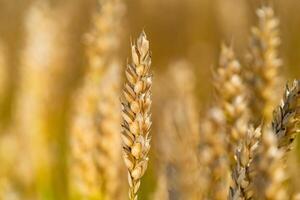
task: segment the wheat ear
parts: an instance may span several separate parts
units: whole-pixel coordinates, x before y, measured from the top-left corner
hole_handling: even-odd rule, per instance
[[[236,164],[233,170],[232,176],[233,182],[233,187],[230,188],[229,197],[228,199],[233,200],[237,200],[241,199],[248,200],[252,199],[253,195],[253,191],[251,187],[251,183],[252,185],[250,166],[255,153],[259,143],[261,135],[261,128],[259,127],[254,130],[254,128],[250,127],[247,132],[246,136],[245,137],[241,142],[240,146],[236,151],[235,157],[236,161]]]
[[[241,65],[235,57],[233,49],[222,44],[219,66],[215,75],[215,87],[218,95],[219,105],[223,112],[225,117],[226,123],[225,121],[226,131],[229,139],[228,144],[228,153],[230,161],[230,165],[233,166],[235,162],[232,155],[233,155],[240,139],[241,139],[245,136],[247,129],[248,119],[247,98],[246,86],[243,80],[241,75],[242,71]]]
[[[144,32],[142,32],[135,44],[132,44],[132,63],[127,65],[126,72],[126,81],[123,90],[124,97],[122,101],[122,115],[123,119],[122,126],[123,156],[128,171],[129,193],[129,200],[137,200],[137,192],[140,186],[141,179],[147,169],[148,159],[148,153],[150,149],[150,139],[151,116],[150,112],[151,102],[151,96],[152,76],[150,72],[151,56],[149,49],[149,43]]]
[[[300,132],[299,129],[300,115],[299,111],[300,101],[300,81],[295,79],[291,87],[287,85],[285,90],[281,104],[274,112],[273,116],[272,127],[274,132],[278,139],[278,147],[288,151],[291,147],[291,145],[295,138],[296,134]]]
[[[266,122],[269,122],[272,118],[272,112],[277,100],[276,93],[278,92],[273,92],[277,90],[280,83],[280,79],[278,75],[280,66],[282,62],[278,55],[278,47],[280,43],[279,33],[278,28],[279,24],[279,20],[275,16],[272,7],[266,6],[268,7],[263,7],[257,10],[257,14],[259,22],[258,26],[252,28],[252,35],[250,47],[250,51],[248,55],[249,63],[249,70],[247,76],[248,81],[249,79],[249,87],[253,93],[250,102],[251,107],[253,116],[253,119],[262,119]],[[260,123],[260,120],[257,122]]]

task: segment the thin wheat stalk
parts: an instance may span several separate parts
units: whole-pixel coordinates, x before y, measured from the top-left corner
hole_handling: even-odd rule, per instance
[[[271,121],[272,117],[272,112],[277,100],[278,87],[280,83],[280,79],[278,75],[280,66],[282,65],[282,62],[278,55],[278,47],[280,43],[279,32],[278,28],[279,24],[279,20],[275,17],[273,8],[269,6],[261,8],[257,10],[257,14],[259,22],[258,26],[252,28],[252,35],[250,47],[250,51],[248,55],[249,63],[249,69],[246,75],[249,82],[249,85],[248,85],[252,92],[250,102],[253,118],[251,119],[257,122],[255,123],[260,123],[260,118],[267,122]]]
[[[226,128],[226,133],[228,136],[228,153],[230,164],[232,167],[235,163],[233,156],[239,141],[241,139],[244,137],[247,131],[248,122],[247,93],[246,86],[241,76],[242,70],[240,63],[237,60],[234,54],[232,47],[228,47],[222,44],[219,67],[217,70],[214,77],[215,86],[218,96],[217,100],[220,107],[224,113],[225,119],[226,121],[224,125]]]
[[[252,179],[253,197],[255,199],[280,200],[284,199],[288,199],[288,194],[287,194],[284,182],[286,181],[287,177],[284,168],[283,158],[284,152],[280,149],[277,148],[277,139],[270,129],[265,128],[262,133],[261,141],[258,147],[252,162],[250,166],[251,178]]]
[[[120,90],[120,63],[117,54],[120,46],[121,22],[124,11],[124,6],[121,0],[104,0],[99,2],[100,9],[95,14],[93,20],[93,27],[90,32],[86,35],[86,48],[89,65],[83,81],[83,84],[77,92],[74,107],[75,108],[71,126],[71,161],[70,169],[71,173],[70,180],[70,190],[72,197],[104,199],[119,199],[122,194],[122,170],[120,158],[121,156],[121,140],[119,136],[121,119],[119,112],[119,106],[118,97]]]
[[[135,44],[132,44],[132,63],[127,65],[126,72],[126,81],[123,90],[124,97],[122,101],[122,115],[123,119],[122,126],[123,156],[128,172],[129,194],[129,200],[135,200],[138,198],[137,194],[140,184],[141,179],[147,169],[148,161],[148,153],[150,149],[150,144],[151,136],[150,138],[151,116],[150,112],[151,102],[151,96],[152,76],[150,73],[151,57],[149,49],[149,43],[144,32],[142,32]]]
[[[250,167],[252,160],[255,154],[260,140],[261,134],[261,129],[260,127],[255,129],[251,126],[248,130],[246,135],[244,139],[242,139],[240,146],[236,151],[235,157],[236,161],[236,164],[233,170],[232,176],[233,182],[233,187],[230,187],[229,198],[227,199],[234,200],[238,200],[240,199],[249,200],[253,198],[253,191],[251,187],[252,184]]]
[[[281,103],[275,111],[274,110],[272,125],[273,131],[278,139],[278,147],[287,151],[290,149],[293,142],[296,136],[300,132],[299,129],[300,115],[299,111],[300,99],[300,81],[295,79],[291,87],[287,85]]]

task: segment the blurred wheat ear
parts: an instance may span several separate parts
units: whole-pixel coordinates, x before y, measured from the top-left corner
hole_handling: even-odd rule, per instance
[[[249,114],[248,105],[248,93],[246,89],[246,85],[244,80],[242,76],[242,67],[236,57],[232,48],[222,45],[220,59],[219,63],[219,67],[216,72],[214,78],[214,82],[217,93],[217,100],[219,104],[225,118],[225,124],[226,134],[228,138],[227,149],[229,160],[231,167],[235,164],[234,160],[233,155],[240,139],[244,138],[246,134],[248,123]]]
[[[155,83],[159,98],[155,100],[160,103],[159,110],[159,119],[157,122],[158,133],[156,138],[157,160],[160,166],[158,167],[159,175],[166,178],[166,185],[161,185],[162,183],[158,183],[159,187],[154,198],[159,198],[158,194],[162,194],[167,193],[170,198],[188,199],[203,198],[202,185],[203,183],[201,173],[202,166],[198,156],[199,155],[198,148],[200,138],[199,129],[199,118],[197,110],[196,99],[194,95],[195,87],[195,79],[191,65],[185,60],[178,60],[170,64],[166,73],[160,73],[160,79]],[[168,190],[163,193],[161,186]],[[160,85],[164,85],[163,89]],[[164,179],[160,177],[157,179]]]
[[[277,95],[279,87],[281,83],[279,75],[279,72],[282,62],[278,55],[278,47],[280,43],[279,32],[278,28],[279,24],[279,20],[277,19],[271,6],[265,6],[257,10],[258,22],[258,26],[252,28],[252,34],[249,52],[247,56],[248,60],[248,69],[246,76],[250,93],[250,100],[252,119],[253,123],[259,124],[261,119],[267,123],[271,121],[273,108],[277,103],[278,96]]]
[[[74,114],[71,123],[71,136],[70,185],[71,198],[108,199],[121,199],[124,194],[124,187],[126,179],[123,175],[121,155],[121,140],[119,136],[121,119],[118,97],[120,92],[120,72],[121,66],[118,52],[120,48],[121,30],[121,24],[125,9],[121,0],[104,0],[99,2],[100,9],[94,15],[93,22],[93,26],[90,32],[85,35],[86,50],[88,61],[88,67],[83,82],[74,99]]]
[[[126,81],[123,90],[124,97],[122,100],[122,115],[123,119],[122,126],[123,156],[128,172],[129,194],[129,200],[135,200],[138,198],[137,193],[141,183],[141,179],[147,169],[148,161],[148,153],[150,149],[150,144],[151,136],[150,138],[151,118],[150,109],[152,100],[151,99],[152,76],[150,73],[151,57],[149,49],[149,43],[144,32],[142,32],[135,44],[131,44],[132,56],[132,63],[127,65],[126,72]]]

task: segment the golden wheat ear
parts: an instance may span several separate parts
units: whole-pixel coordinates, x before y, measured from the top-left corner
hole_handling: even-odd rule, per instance
[[[121,134],[123,142],[123,157],[128,171],[129,193],[129,199],[134,200],[138,199],[137,194],[140,184],[141,179],[147,169],[148,159],[148,153],[150,149],[150,139],[151,116],[150,112],[151,102],[151,96],[152,76],[150,72],[151,60],[151,55],[149,49],[149,42],[147,39],[145,32],[142,32],[136,42],[137,43],[131,45],[132,60],[131,64],[128,64],[126,70],[126,79],[123,90],[124,97],[122,100],[122,113],[123,121],[121,125],[122,127],[122,132]]]
[[[230,189],[228,199],[230,200],[245,199],[249,199],[253,198],[253,192],[251,186],[252,183],[250,166],[259,143],[261,136],[261,128],[259,127],[255,129],[252,127],[250,127],[247,132],[246,136],[242,140],[236,152],[235,156],[236,164],[232,172],[233,185]]]
[[[215,88],[217,92],[217,99],[220,107],[225,117],[226,134],[228,138],[227,149],[228,154],[230,161],[231,168],[234,164],[233,155],[240,139],[244,137],[247,131],[248,119],[248,103],[246,85],[243,79],[242,74],[242,67],[236,57],[232,47],[224,45],[222,45],[219,66],[215,74]]]
[[[297,135],[300,131],[299,127],[300,123],[300,114],[299,110],[300,102],[300,80],[295,80],[290,88],[287,84],[281,104],[277,108],[274,112],[273,117],[272,125],[273,131],[277,137],[278,141],[278,147],[283,149],[287,152],[291,147],[292,143]]]

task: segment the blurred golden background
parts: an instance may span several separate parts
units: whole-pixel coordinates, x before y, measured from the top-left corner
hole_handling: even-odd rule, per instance
[[[0,147],[0,198],[5,200],[24,199],[72,199],[69,194],[68,163],[70,152],[68,148],[74,105],[78,99],[74,98],[84,82],[89,66],[89,57],[86,45],[86,36],[93,28],[94,17],[101,8],[101,0],[0,0],[0,128],[1,132]],[[255,11],[260,6],[271,2],[280,21],[280,35],[281,39],[280,54],[284,62],[280,72],[288,81],[300,76],[300,14],[299,16],[300,4],[297,0],[276,0],[272,1],[254,0],[145,0],[124,0],[119,19],[108,19],[107,23],[118,23],[118,46],[113,52],[118,58],[121,72],[123,76],[130,50],[130,44],[143,29],[147,33],[152,53],[152,69],[154,76],[152,146],[149,167],[142,181],[140,192],[144,199],[153,199],[158,181],[159,156],[155,149],[159,138],[158,132],[162,108],[159,102],[164,97],[161,91],[169,92],[167,84],[163,84],[162,77],[175,62],[182,60],[191,68],[196,83],[197,111],[202,114],[211,104],[214,94],[212,79],[212,69],[217,66],[222,42],[233,45],[238,58],[243,60],[248,47],[251,27],[258,23]],[[32,173],[38,173],[37,180],[32,183]],[[14,194],[14,190],[25,191],[27,196],[21,196],[22,192]],[[29,168],[39,165],[38,171]],[[299,165],[297,159],[294,168]],[[39,11],[38,4],[43,6]],[[22,188],[28,184],[30,188]],[[46,135],[40,138],[39,134]],[[117,199],[126,199],[126,196]],[[120,97],[116,96],[118,102]],[[114,34],[114,29],[110,31]]]

